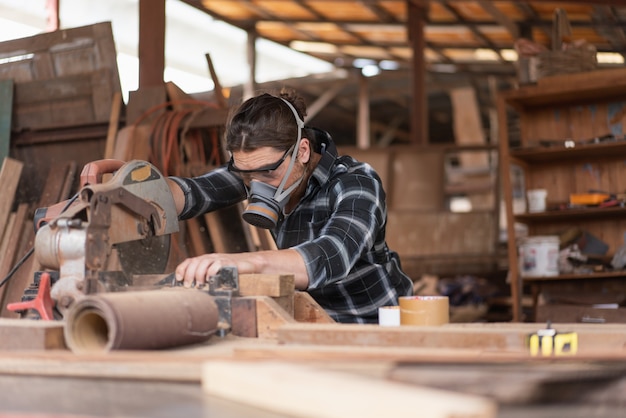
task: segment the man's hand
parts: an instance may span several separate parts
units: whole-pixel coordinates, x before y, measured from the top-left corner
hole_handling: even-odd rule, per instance
[[[254,253],[240,253],[236,254],[214,253],[186,259],[175,269],[175,277],[177,282],[182,282],[183,286],[188,288],[193,287],[203,287],[207,282],[209,277],[217,274],[222,267],[236,267],[239,274],[244,274],[255,273],[255,266],[252,260],[255,256]]]

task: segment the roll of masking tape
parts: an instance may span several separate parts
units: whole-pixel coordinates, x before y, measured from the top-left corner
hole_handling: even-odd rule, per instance
[[[401,325],[410,325],[433,326],[441,325],[449,323],[449,301],[447,296],[407,296],[399,298],[400,316]]]
[[[379,317],[379,326],[400,326],[400,306],[382,306],[384,307],[379,307],[378,311]]]

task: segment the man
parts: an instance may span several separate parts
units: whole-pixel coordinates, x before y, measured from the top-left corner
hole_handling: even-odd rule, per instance
[[[263,94],[245,101],[231,116],[225,131],[226,149],[232,154],[228,164],[196,178],[169,177],[169,181],[180,219],[186,219],[249,199],[242,218],[255,226],[270,229],[276,241],[278,250],[232,254],[214,253],[186,259],[176,268],[176,279],[186,286],[202,284],[224,266],[235,266],[239,273],[294,273],[296,289],[305,290],[338,322],[377,323],[379,306],[398,305],[398,297],[412,294],[412,281],[402,272],[398,255],[389,249],[385,241],[386,211],[385,195],[380,178],[368,164],[358,162],[347,156],[338,157],[335,145],[327,133],[305,126],[302,119],[306,112],[303,99],[292,92],[282,91],[279,96]]]

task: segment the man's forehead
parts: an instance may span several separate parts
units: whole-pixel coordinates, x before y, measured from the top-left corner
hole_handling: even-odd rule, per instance
[[[263,147],[252,151],[234,151],[232,154],[235,164],[238,168],[245,169],[263,166],[275,162],[284,153],[272,147]]]

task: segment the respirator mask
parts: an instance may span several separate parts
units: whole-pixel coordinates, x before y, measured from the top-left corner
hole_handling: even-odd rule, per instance
[[[255,180],[251,181],[248,193],[248,203],[242,215],[242,217],[245,221],[254,226],[265,229],[272,229],[276,227],[286,205],[289,196],[301,182],[304,176],[303,176],[286,189],[284,189],[286,183],[293,169],[300,144],[304,123],[300,118],[295,108],[286,100],[281,98],[289,107],[294,114],[298,127],[297,140],[293,149],[288,167],[278,187],[274,187],[268,184]]]

